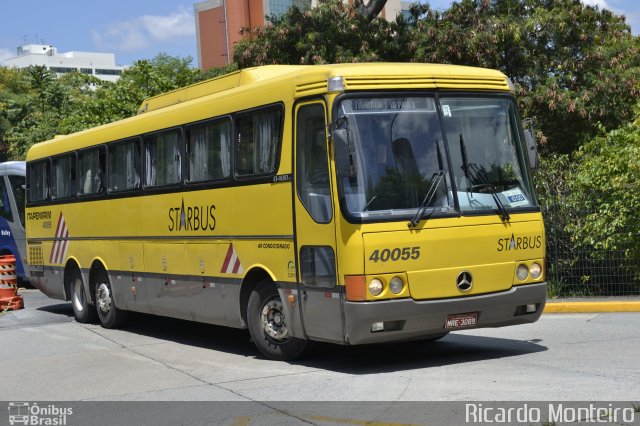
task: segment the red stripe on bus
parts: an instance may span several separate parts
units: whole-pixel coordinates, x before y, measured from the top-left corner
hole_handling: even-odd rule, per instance
[[[60,228],[60,232],[57,238],[58,238],[56,249],[56,254],[54,258],[54,263],[62,263],[61,256],[62,258],[63,253],[62,251],[66,241],[62,239],[68,236],[67,229],[67,225],[65,222],[63,216],[62,221],[62,225]]]
[[[56,237],[56,239],[60,238],[61,233],[61,229],[63,221],[63,217],[62,213],[60,213],[56,229],[55,239]]]
[[[222,273],[228,273],[227,269],[228,267],[233,254],[233,247],[231,243],[227,252],[226,257],[221,270]]]
[[[236,261],[233,268],[233,273],[238,273],[241,265],[238,257],[236,257]]]
[[[65,230],[64,241],[61,242],[61,247],[58,258],[58,262],[56,263],[61,263],[65,260],[64,258],[66,254],[67,247],[69,243],[68,239],[69,235],[68,229],[67,229],[65,225]]]
[[[50,263],[54,263],[54,259],[58,256],[56,254],[59,244],[59,236],[63,217],[61,212],[59,216],[59,217],[54,238],[54,243],[51,250],[50,259],[49,258]]]

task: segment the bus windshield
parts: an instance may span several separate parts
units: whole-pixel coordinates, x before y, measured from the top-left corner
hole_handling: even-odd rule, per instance
[[[394,96],[384,97],[347,97],[339,101],[336,127],[346,129],[346,143],[336,143],[336,164],[349,164],[348,168],[337,166],[339,191],[346,215],[352,218],[366,220],[386,220],[415,215],[420,207],[425,207],[428,215],[455,213],[457,204],[462,213],[499,213],[504,218],[508,218],[508,212],[535,207],[535,202],[525,167],[514,104],[510,98],[502,96],[442,96],[438,99],[432,95]]]

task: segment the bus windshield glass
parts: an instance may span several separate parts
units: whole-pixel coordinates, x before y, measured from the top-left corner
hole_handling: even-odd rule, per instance
[[[424,208],[424,217],[455,212],[456,199],[462,213],[499,213],[504,218],[510,212],[535,207],[535,202],[524,163],[514,103],[510,98],[502,96],[452,97],[418,96],[404,96],[344,98],[339,103],[335,127],[344,137],[336,137],[335,153],[340,195],[347,215],[355,219],[385,220],[414,216],[419,208]]]

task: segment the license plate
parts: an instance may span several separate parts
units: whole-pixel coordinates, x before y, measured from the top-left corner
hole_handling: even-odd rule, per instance
[[[474,313],[471,313],[448,315],[445,324],[445,329],[467,328],[474,327],[477,325],[478,312]]]

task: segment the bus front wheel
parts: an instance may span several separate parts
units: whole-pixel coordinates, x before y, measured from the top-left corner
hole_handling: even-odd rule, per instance
[[[282,301],[275,285],[270,280],[263,280],[252,290],[247,307],[247,323],[253,341],[262,354],[268,358],[276,360],[291,360],[300,356],[306,347],[307,340],[296,338],[291,336]]]
[[[97,273],[95,287],[95,292],[96,310],[102,327],[111,329],[112,328],[117,328],[126,322],[127,311],[119,309],[116,307],[111,286],[106,271],[101,270]]]

